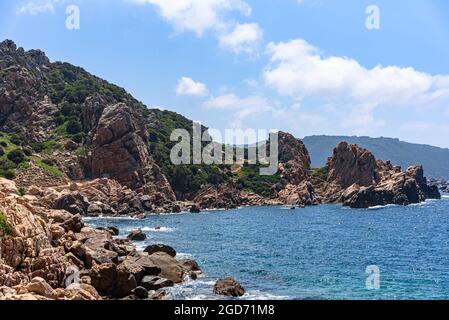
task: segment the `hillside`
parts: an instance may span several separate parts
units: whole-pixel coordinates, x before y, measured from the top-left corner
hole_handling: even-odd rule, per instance
[[[397,139],[387,138],[353,137],[345,136],[310,136],[302,139],[310,153],[313,167],[323,167],[326,163],[328,157],[336,145],[342,141],[345,141],[351,144],[356,144],[371,151],[377,159],[390,160],[394,165],[398,165],[405,169],[410,166],[419,164],[423,166],[428,177],[437,178],[449,178],[449,149],[445,149],[427,145],[416,144],[404,142]]]

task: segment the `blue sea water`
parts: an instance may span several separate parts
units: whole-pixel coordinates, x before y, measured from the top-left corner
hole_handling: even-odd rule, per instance
[[[212,211],[195,214],[188,213],[156,216],[150,216],[143,220],[124,218],[101,218],[87,219],[87,223],[95,227],[115,225],[120,228],[122,237],[135,228],[142,228],[149,236],[144,243],[137,243],[140,248],[152,243],[163,243],[173,246],[178,252],[178,258],[192,258],[198,261],[205,274],[198,280],[177,286],[169,291],[170,298],[179,299],[214,299],[212,291],[214,282],[221,277],[233,276],[248,290],[245,299],[449,299],[449,196],[445,195],[441,201],[431,201],[406,207],[392,206],[358,210],[335,205],[323,205],[295,210],[282,207],[254,207],[228,211]],[[366,288],[366,267],[374,264],[380,268],[380,290],[370,290]],[[154,227],[162,227],[159,231]]]

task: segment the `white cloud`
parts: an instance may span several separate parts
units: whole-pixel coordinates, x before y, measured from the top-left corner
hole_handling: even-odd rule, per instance
[[[55,5],[61,2],[61,0],[32,0],[23,4],[18,8],[17,13],[21,14],[38,15],[36,14],[47,13],[53,13],[55,10]]]
[[[136,3],[143,4],[151,4],[156,6],[159,10],[159,14],[179,32],[189,31],[193,31],[199,36],[210,29],[217,30],[224,28],[227,22],[224,15],[229,12],[236,11],[248,17],[251,13],[251,8],[245,1],[241,0],[130,0]]]
[[[157,7],[159,15],[168,23],[172,25],[176,32],[193,32],[200,37],[206,32],[211,31],[218,41],[221,48],[227,49],[236,54],[245,53],[252,54],[256,51],[260,44],[263,34],[262,28],[257,23],[238,23],[232,15],[236,13],[246,17],[250,16],[252,11],[251,7],[243,0],[125,0],[140,4],[150,4]]]
[[[372,69],[368,69],[359,64],[356,60],[345,57],[331,56],[326,58],[318,49],[301,39],[297,39],[288,42],[270,43],[267,47],[268,52],[271,56],[271,64],[264,72],[264,77],[266,84],[276,89],[280,94],[292,96],[300,99],[308,97],[314,97],[328,99],[350,101],[376,106],[381,105],[405,105],[413,103],[424,103],[435,102],[442,99],[449,99],[449,76],[433,76],[416,70],[412,68],[402,68],[395,66],[384,67],[379,65]]]
[[[219,38],[220,47],[228,49],[237,54],[242,53],[246,53],[251,54],[255,52],[259,46],[263,36],[263,32],[259,25],[255,23],[249,23],[245,24],[237,24],[233,30],[229,33],[221,35]]]
[[[192,79],[188,77],[182,77],[178,82],[178,84],[176,88],[176,94],[179,96],[183,95],[192,96],[204,96],[208,94],[208,90],[206,85],[205,84],[200,82],[196,82]]]
[[[205,107],[213,109],[229,110],[233,110],[233,118],[232,127],[241,128],[245,126],[244,122],[262,114],[268,112],[272,112],[276,109],[274,105],[264,97],[260,95],[253,95],[243,98],[238,96],[233,93],[228,93],[217,97],[213,97],[204,103]]]

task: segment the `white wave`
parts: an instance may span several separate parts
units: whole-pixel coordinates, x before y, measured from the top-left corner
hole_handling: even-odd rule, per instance
[[[188,253],[177,253],[176,258],[179,259],[193,259],[193,255]]]
[[[275,295],[267,292],[263,292],[256,290],[245,293],[245,295],[241,297],[241,299],[248,300],[287,300],[291,297],[285,296]]]
[[[83,217],[83,221],[90,222],[88,221],[105,220],[110,220],[114,221],[115,220],[120,221],[124,221],[128,220],[132,221],[139,220],[143,220],[134,217],[128,216],[113,217],[109,216],[100,216],[98,217]]]
[[[442,198],[449,198],[449,195],[442,195]]]
[[[369,206],[368,210],[376,210],[392,207],[398,206],[394,204],[389,204],[387,205],[381,205],[370,207]]]
[[[176,229],[168,227],[145,227],[141,229],[141,230],[145,232],[160,232],[167,233],[174,232]]]

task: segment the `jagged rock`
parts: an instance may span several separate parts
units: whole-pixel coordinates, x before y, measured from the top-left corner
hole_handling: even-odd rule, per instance
[[[25,287],[26,290],[33,293],[43,296],[50,299],[55,299],[56,297],[56,293],[50,285],[43,279],[39,277],[36,277],[31,280]]]
[[[176,255],[176,250],[173,248],[169,246],[162,244],[154,244],[147,246],[144,250],[144,252],[148,253],[150,255],[157,252],[164,252],[173,257],[177,256]]]
[[[192,213],[200,213],[201,211],[201,210],[197,205],[193,205],[191,206],[189,211]]]
[[[218,280],[214,286],[214,293],[218,295],[237,297],[243,296],[245,294],[245,290],[244,289],[235,279],[229,277],[227,278]]]
[[[313,185],[309,182],[305,181],[297,185],[289,184],[283,189],[278,193],[278,198],[283,204],[290,205],[296,205],[300,206],[309,205],[315,205],[320,203],[319,199],[315,192]]]
[[[97,228],[97,230],[101,230],[109,232],[112,236],[117,236],[121,233],[120,232],[118,228],[114,226],[109,226],[111,227],[104,227],[106,228],[101,227]]]
[[[132,231],[127,237],[129,240],[136,241],[144,241],[146,238],[147,237],[145,233],[141,230],[134,230],[136,231]]]
[[[133,275],[138,283],[141,281],[144,276],[151,275],[157,275],[161,272],[161,268],[155,265],[151,258],[146,254],[136,253],[128,256],[120,265],[126,272]]]
[[[148,297],[148,290],[145,288],[140,286],[138,287],[137,287],[131,291],[131,294],[136,296],[140,299],[147,299]]]
[[[158,267],[162,271],[158,275],[161,277],[171,280],[175,283],[179,283],[183,282],[185,274],[184,270],[178,261],[171,256],[164,252],[157,252],[149,256],[154,265]]]
[[[408,168],[406,172],[401,172],[400,167],[394,166],[389,162],[377,160],[370,152],[356,145],[352,145],[342,142],[334,150],[334,154],[328,161],[328,172],[327,183],[323,197],[326,201],[333,202],[340,202],[347,206],[354,208],[365,208],[373,206],[392,204],[405,205],[422,202],[427,199],[438,199],[441,197],[436,186],[432,187],[428,185],[421,166],[416,166]]]
[[[356,145],[350,145],[346,142],[342,142],[334,149],[333,156],[328,161],[327,166],[329,171],[328,175],[327,182],[340,186],[342,188],[347,188],[354,184],[362,186],[369,186],[374,185],[379,181],[379,177],[376,171],[377,166],[375,157],[367,150],[359,147]]]
[[[354,191],[342,195],[344,205],[354,208],[366,208],[374,206],[392,204],[403,205],[407,205],[421,202],[427,199],[440,199],[441,196],[436,186],[431,187],[427,185],[426,180],[423,175],[423,170],[420,166],[411,167],[405,172],[396,173],[387,177],[377,185],[373,186],[356,188]]]
[[[201,270],[197,262],[193,260],[189,259],[183,259],[178,261],[181,266],[185,271],[190,272],[201,272]]]
[[[89,205],[90,205],[86,197],[82,196],[79,192],[74,192],[70,193],[64,194],[54,201],[53,209],[63,209],[73,214],[86,215],[88,211]]]
[[[145,288],[150,291],[155,290],[157,290],[168,287],[172,287],[174,286],[174,282],[170,280],[156,276],[146,276],[141,280],[141,285]]]
[[[65,298],[69,300],[81,300],[85,301],[94,300],[102,300],[101,296],[100,296],[95,288],[90,285],[82,283],[80,284],[72,284],[65,289],[63,293]]]
[[[287,181],[288,183],[296,185],[304,181],[308,176],[311,168],[310,167],[311,163],[310,156],[303,142],[290,134],[282,132],[279,132],[279,138],[278,142],[279,150],[280,171],[281,179]]]
[[[241,205],[241,200],[240,193],[233,184],[230,183],[217,186],[212,186],[204,189],[199,192],[192,200],[196,205],[191,207],[190,211],[194,213],[198,213],[200,209],[234,209]]]

